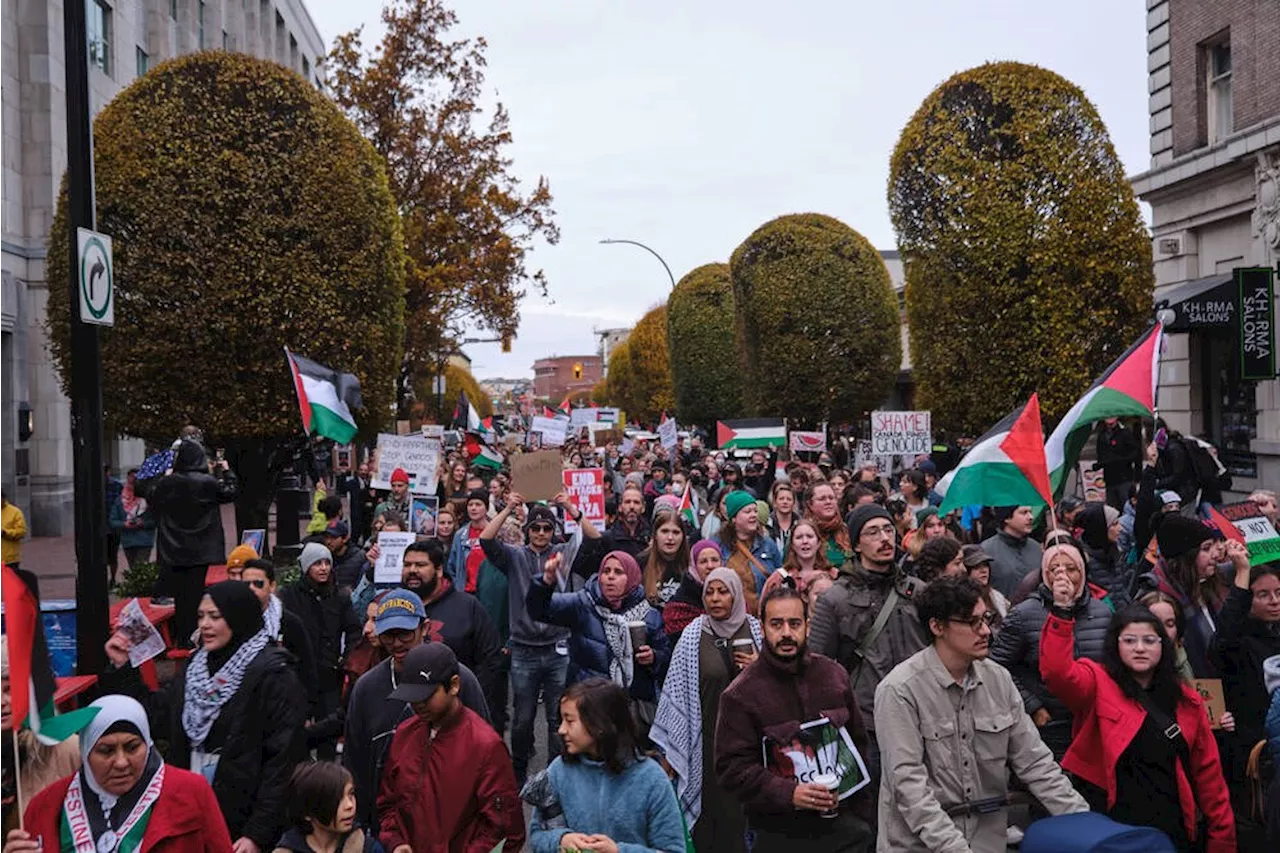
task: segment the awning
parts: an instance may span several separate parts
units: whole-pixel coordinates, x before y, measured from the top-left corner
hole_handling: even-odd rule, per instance
[[[1238,308],[1239,292],[1233,271],[1185,282],[1164,290],[1156,301],[1156,311],[1167,310],[1172,312],[1173,318],[1164,324],[1167,332],[1183,332],[1198,328],[1229,326],[1234,324]]]

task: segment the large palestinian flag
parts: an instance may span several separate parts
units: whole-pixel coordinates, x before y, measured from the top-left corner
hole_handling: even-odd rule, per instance
[[[294,382],[304,428],[309,435],[319,435],[341,444],[351,443],[358,430],[351,410],[362,408],[360,385],[358,378],[351,374],[339,372],[303,357],[291,353],[286,346],[285,352]]]
[[[717,442],[719,449],[763,449],[771,445],[782,449],[786,444],[787,434],[784,420],[780,418],[761,418],[724,421],[717,421],[716,426]]]
[[[1039,506],[1053,503],[1046,464],[1038,396],[1034,394],[1025,405],[1009,414],[975,442],[956,468],[937,483],[936,490],[945,496],[939,511],[943,514],[966,505],[1001,506]]]
[[[1162,324],[1156,323],[1151,327],[1093,383],[1089,389],[1064,416],[1046,442],[1045,452],[1054,495],[1060,495],[1069,473],[1075,466],[1081,451],[1091,435],[1093,424],[1110,417],[1153,417],[1155,406],[1163,332]]]
[[[98,708],[87,708],[57,716],[54,706],[55,681],[49,661],[38,603],[24,581],[6,565],[0,569],[3,597],[11,698],[11,711],[14,721],[26,725],[43,743],[52,745],[63,741],[84,727],[98,712]]]

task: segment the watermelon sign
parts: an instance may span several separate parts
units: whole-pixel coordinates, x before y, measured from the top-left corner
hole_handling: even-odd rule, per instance
[[[827,451],[827,441],[825,431],[791,431],[790,436],[790,449],[794,452],[801,452],[820,453]]]

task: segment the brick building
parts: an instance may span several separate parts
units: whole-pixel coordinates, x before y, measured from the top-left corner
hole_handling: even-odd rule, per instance
[[[3,281],[0,385],[3,389],[0,470],[6,495],[24,510],[34,536],[56,536],[71,532],[73,495],[70,407],[60,388],[48,350],[44,324],[48,286],[45,276],[46,246],[67,159],[63,0],[40,2],[2,0],[3,87]],[[321,63],[327,47],[302,0],[71,0],[86,3],[91,111],[95,115],[121,90],[162,60],[199,50],[219,49],[243,52],[287,66],[318,87],[323,85]],[[103,456],[117,471],[142,461],[141,441],[107,437]]]
[[[1274,0],[1147,0],[1151,169],[1130,179],[1136,195],[1151,205],[1157,314],[1166,324],[1168,343],[1161,370],[1159,409],[1172,428],[1212,440],[1233,476],[1235,492],[1280,487],[1280,381],[1276,381],[1274,279],[1280,252],[1280,32],[1280,4]]]
[[[570,356],[557,356],[536,361],[533,366],[534,375],[533,386],[534,397],[551,401],[554,406],[568,395],[580,391],[590,391],[603,377],[603,363],[599,354]]]

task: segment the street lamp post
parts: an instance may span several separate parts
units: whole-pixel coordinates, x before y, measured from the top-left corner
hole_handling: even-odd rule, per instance
[[[669,266],[666,262],[655,250],[648,246],[637,241],[624,239],[603,239],[599,241],[602,244],[630,244],[642,248],[658,259],[666,271],[670,280],[672,289],[676,287],[676,281]]]

